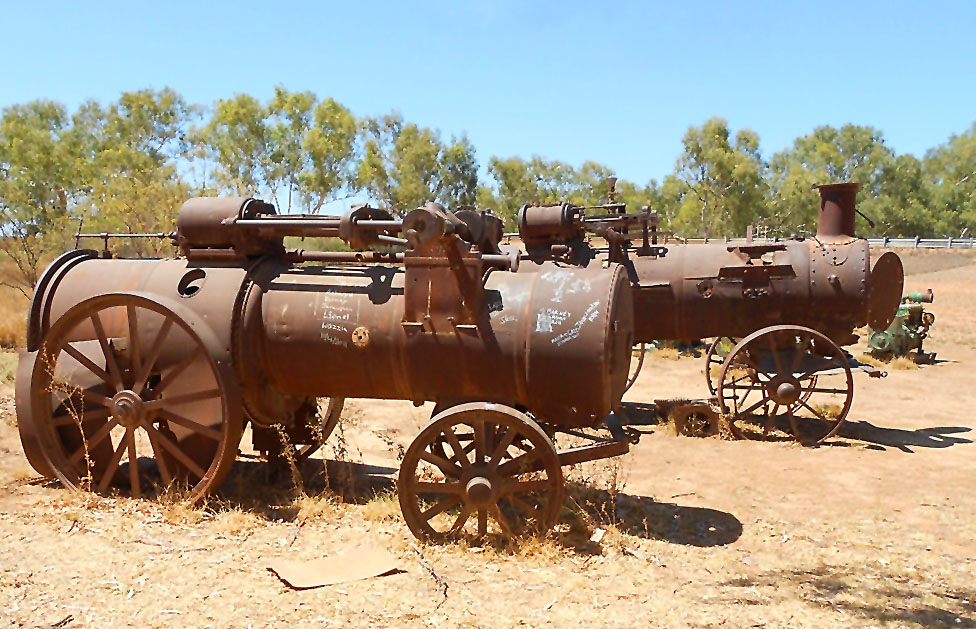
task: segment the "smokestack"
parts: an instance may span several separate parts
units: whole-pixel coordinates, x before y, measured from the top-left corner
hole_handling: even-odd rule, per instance
[[[861,183],[838,183],[813,186],[819,190],[821,200],[818,221],[817,238],[834,238],[843,236],[854,237],[854,232],[856,205],[856,195]]]

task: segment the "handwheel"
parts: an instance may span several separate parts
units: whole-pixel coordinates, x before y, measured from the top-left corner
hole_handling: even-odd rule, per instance
[[[139,293],[121,293],[94,297],[74,306],[52,325],[39,350],[30,382],[31,415],[46,457],[59,481],[69,488],[89,488],[104,494],[112,488],[124,489],[137,498],[153,486],[184,485],[193,501],[220,485],[236,458],[242,427],[242,415],[236,381],[218,340],[202,320],[180,304]]]
[[[774,430],[786,432],[803,445],[818,445],[835,434],[849,412],[853,399],[853,380],[847,356],[834,342],[821,333],[806,327],[779,325],[759,330],[739,342],[725,359],[718,380],[717,396],[722,413],[727,417],[731,432],[739,439],[758,436],[757,428],[765,438]]]
[[[504,405],[485,403],[468,403],[451,407],[436,416],[413,441],[405,453],[397,483],[399,500],[406,523],[418,538],[437,542],[465,539],[476,543],[492,532],[508,536],[545,532],[555,524],[563,503],[564,485],[559,460],[553,443],[539,425],[523,413]]]

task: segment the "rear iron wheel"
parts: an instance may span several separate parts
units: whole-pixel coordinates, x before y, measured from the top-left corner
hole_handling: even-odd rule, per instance
[[[179,304],[164,305],[161,301],[141,293],[100,295],[72,307],[50,327],[39,351],[31,379],[31,412],[46,457],[59,480],[68,488],[89,489],[102,493],[118,488],[136,497],[172,486],[186,489],[191,500],[196,500],[219,485],[236,459],[242,428],[242,415],[233,374],[228,365],[214,359],[222,348],[208,327]]]

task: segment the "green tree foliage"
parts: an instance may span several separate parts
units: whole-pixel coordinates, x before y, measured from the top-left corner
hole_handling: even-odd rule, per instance
[[[765,177],[765,166],[760,156],[758,135],[748,130],[740,131],[732,138],[727,122],[720,118],[712,118],[700,127],[691,127],[682,140],[684,149],[678,160],[676,171],[665,183],[665,193],[678,207],[672,212],[666,213],[676,231],[710,237],[744,232],[746,225],[765,215],[765,199],[768,187]]]
[[[492,208],[506,223],[508,229],[516,230],[516,215],[521,206],[527,204],[542,204],[568,202],[584,206],[598,205],[608,201],[608,179],[614,174],[609,168],[595,162],[585,162],[578,170],[561,161],[549,161],[535,155],[529,161],[516,156],[505,159],[495,157],[490,160],[488,170],[495,183],[495,187],[483,186],[479,189],[478,205]],[[648,187],[642,188],[630,182],[621,181],[617,183],[618,200],[627,203],[631,211],[636,211],[656,197],[656,184],[652,182]]]
[[[940,217],[939,224],[940,233],[958,236],[963,232],[971,236],[976,228],[976,122],[968,131],[960,135],[953,135],[948,142],[930,151],[925,160],[925,167],[928,172],[932,187],[931,196],[931,208]]]
[[[74,118],[74,131],[84,156],[88,157],[84,196],[78,200],[85,214],[87,231],[134,233],[171,232],[180,205],[191,193],[191,188],[179,173],[178,160],[189,150],[191,126],[199,108],[187,104],[183,98],[170,89],[159,91],[147,90],[125,93],[119,100],[104,107],[95,102],[86,103]],[[120,240],[117,246],[125,255],[154,256],[173,253],[168,241],[161,239]]]
[[[477,165],[474,149],[466,137],[452,138],[450,143],[443,142],[438,131],[405,122],[399,114],[366,119],[363,124],[363,154],[358,165],[356,181],[372,198],[396,214],[401,215],[429,201],[437,201],[452,206],[473,204],[477,190]]]
[[[814,184],[848,181],[863,183],[858,195],[859,208],[866,216],[876,215],[874,202],[882,192],[884,173],[892,173],[894,154],[885,144],[881,132],[871,127],[848,124],[838,129],[831,126],[819,126],[811,133],[795,140],[793,146],[773,156],[770,162],[770,223],[775,230],[782,234],[815,232],[818,206],[816,192],[811,191]],[[907,176],[910,172],[903,163],[901,172]]]
[[[14,264],[16,272],[1,283],[17,288],[26,294],[37,282],[42,258],[63,247],[63,235],[81,175],[78,161],[73,153],[77,143],[71,136],[70,118],[62,105],[48,101],[35,101],[6,108],[0,121],[0,247]]]
[[[40,268],[55,254],[69,247],[80,218],[88,232],[170,232],[182,201],[198,194],[257,195],[277,203],[282,210],[318,212],[328,203],[356,193],[401,215],[432,199],[454,208],[472,203],[494,209],[514,231],[516,213],[523,204],[569,202],[589,207],[607,202],[609,167],[592,161],[576,166],[539,157],[491,157],[481,182],[475,149],[465,136],[443,140],[439,131],[412,124],[396,114],[361,120],[337,101],[278,87],[266,103],[246,93],[217,101],[210,110],[188,103],[172,89],[128,91],[111,103],[85,102],[72,113],[57,103],[43,100],[7,107],[0,118],[0,250],[10,262],[1,281],[27,292],[36,282]],[[809,234],[815,230],[818,200],[813,184],[843,181],[860,181],[859,209],[876,223],[872,228],[859,218],[857,227],[863,235],[912,236],[970,235],[976,225],[976,125],[928,152],[923,159],[893,153],[878,129],[863,125],[819,126],[764,162],[757,134],[747,129],[734,132],[723,118],[714,118],[687,130],[674,171],[660,183],[617,181],[617,196],[633,212],[646,205],[658,211],[662,227],[690,237],[741,236],[749,223],[767,226],[774,235]],[[119,240],[112,248],[125,255],[156,256],[172,253],[166,240]]]

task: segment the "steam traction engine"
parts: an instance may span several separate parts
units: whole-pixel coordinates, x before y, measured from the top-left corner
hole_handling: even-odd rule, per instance
[[[122,260],[92,251],[67,252],[45,271],[31,303],[27,351],[21,356],[17,384],[18,423],[26,454],[35,470],[72,488],[125,489],[136,497],[173,484],[185,485],[194,499],[217,488],[234,463],[245,422],[251,422],[258,436],[274,424],[307,449],[321,442],[335,424],[334,412],[316,427],[315,397],[451,401],[410,444],[397,478],[400,502],[408,525],[418,537],[440,539],[548,529],[559,515],[563,493],[562,465],[626,453],[629,441],[610,415],[625,390],[633,337],[632,303],[623,268],[566,268],[544,263],[535,274],[516,274],[517,259],[500,252],[501,223],[494,215],[467,210],[452,214],[432,203],[399,219],[362,205],[341,218],[276,216],[273,206],[254,199],[198,198],[184,203],[178,219],[179,258],[162,260]],[[557,452],[552,438],[559,429],[594,428],[606,421],[614,438],[593,437],[592,444]],[[357,252],[285,250],[285,235],[341,237]],[[400,253],[378,251],[391,245],[406,249]]]
[[[524,206],[519,213],[520,235],[526,247],[521,271],[533,271],[533,264],[559,263],[587,267],[613,263],[626,267],[634,296],[636,343],[718,337],[707,353],[706,380],[734,434],[741,437],[780,428],[804,444],[819,444],[836,432],[849,411],[853,397],[852,358],[840,348],[858,341],[854,330],[868,323],[875,329],[885,329],[894,317],[903,284],[903,270],[897,254],[885,252],[871,269],[868,241],[854,235],[856,184],[818,185],[821,197],[817,235],[805,239],[687,244],[666,243],[657,229],[656,213],[627,214],[624,206],[613,201],[612,184],[610,204],[585,209],[566,204],[550,206]],[[603,238],[607,245],[599,249],[590,243],[590,234]],[[721,356],[723,336],[726,343],[726,356]],[[586,209],[599,209],[599,214],[587,214]]]

